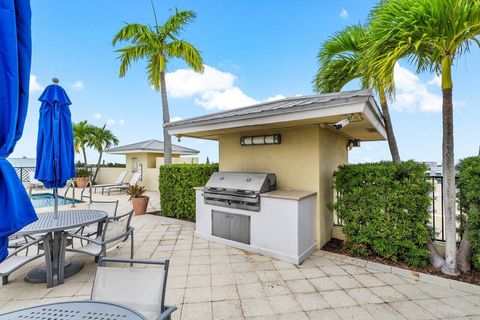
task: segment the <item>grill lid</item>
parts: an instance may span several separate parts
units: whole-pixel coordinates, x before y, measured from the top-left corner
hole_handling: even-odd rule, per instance
[[[276,190],[276,178],[275,174],[263,173],[226,172],[214,172],[205,186],[205,189],[212,192],[222,193],[226,191],[235,191],[235,194],[248,196],[251,195]]]

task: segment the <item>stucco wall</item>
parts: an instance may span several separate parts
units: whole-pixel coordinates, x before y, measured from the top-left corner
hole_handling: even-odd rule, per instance
[[[282,188],[312,191],[317,192],[316,220],[316,232],[317,244],[320,248],[331,237],[332,215],[326,206],[333,201],[332,182],[333,172],[337,166],[347,162],[346,138],[328,129],[323,129],[318,126],[307,126],[268,131],[259,131],[240,134],[223,135],[219,140],[219,159],[221,171],[270,172],[277,174],[277,187]],[[282,136],[282,143],[278,145],[255,146],[241,147],[240,142],[240,136],[251,135],[274,134],[279,132]]]
[[[128,169],[124,168],[101,167],[99,171],[99,173],[96,180],[96,183],[101,184],[110,184],[114,183],[122,171],[126,170]],[[124,181],[124,182],[128,182],[130,175],[127,175],[127,176]]]
[[[143,168],[142,180],[138,181],[138,185],[144,186],[149,191],[158,191],[158,187],[159,169],[160,165],[163,165],[163,157],[158,157],[158,154],[150,153],[134,153],[126,155],[126,168],[101,168],[97,179],[97,183],[100,184],[114,183],[118,176],[123,170],[127,170],[128,174],[124,181],[125,182],[129,182],[133,174],[132,172],[133,164],[133,159],[137,157],[138,164],[141,164]],[[184,163],[188,164],[193,163],[198,163],[198,157],[179,157],[177,156],[172,159],[172,163]]]
[[[347,138],[329,129],[320,129],[320,141],[319,170],[319,199],[324,199],[319,202],[319,217],[321,217],[318,222],[319,232],[319,237],[318,241],[321,246],[330,240],[333,226],[333,214],[328,208],[328,204],[332,203],[334,198],[333,183],[333,174],[339,165],[348,163],[348,152],[346,148]]]

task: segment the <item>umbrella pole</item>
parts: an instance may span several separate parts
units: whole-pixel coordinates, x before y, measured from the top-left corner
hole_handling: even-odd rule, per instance
[[[54,200],[54,219],[58,219],[58,188],[56,187],[55,186],[53,190]]]

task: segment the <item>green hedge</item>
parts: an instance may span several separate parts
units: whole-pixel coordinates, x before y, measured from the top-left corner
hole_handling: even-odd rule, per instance
[[[396,164],[391,162],[387,162],[347,165],[341,166],[335,174],[334,184],[338,194],[336,201],[332,206],[344,225],[343,230],[347,238],[347,248],[357,254],[366,255],[371,252],[395,262],[402,261],[414,266],[425,266],[428,256],[426,243],[430,233],[428,226],[431,185],[426,178],[427,166],[411,161]]]
[[[159,186],[162,214],[166,216],[183,219],[195,220],[195,194],[194,187],[204,186],[212,174],[212,173],[218,171],[218,164],[175,164],[171,165],[164,165],[160,167]]]
[[[473,249],[472,263],[475,269],[480,269],[480,157],[470,157],[461,160],[457,166],[458,176],[458,182],[457,187],[459,191],[458,197],[463,213],[460,217],[463,223],[462,225],[466,225],[468,229],[468,237]],[[459,232],[463,233],[463,228],[460,228]]]

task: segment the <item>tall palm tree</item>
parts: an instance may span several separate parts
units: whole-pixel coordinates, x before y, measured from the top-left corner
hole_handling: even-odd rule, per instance
[[[376,57],[376,61],[372,64],[372,68],[385,75],[391,73],[396,62],[401,58],[406,57],[417,66],[417,72],[431,71],[442,75],[441,85],[443,98],[442,110],[443,130],[442,164],[443,168],[443,206],[445,210],[446,248],[445,262],[442,267],[442,273],[453,275],[458,275],[457,258],[455,206],[456,198],[454,158],[453,111],[452,91],[453,93],[452,66],[456,58],[468,52],[471,46],[475,44],[480,45],[479,37],[480,33],[480,0],[387,0],[378,4],[372,12],[370,21],[372,34],[375,38],[369,49]],[[388,87],[393,88],[395,84],[391,82]]]
[[[95,127],[91,125],[85,120],[78,123],[73,123],[74,145],[75,152],[78,152],[82,151],[84,160],[84,165],[87,166],[86,148],[89,144]]]
[[[92,182],[95,182],[98,174],[102,158],[104,150],[118,145],[119,141],[118,139],[110,130],[106,129],[106,124],[102,127],[94,127],[92,136],[89,142],[89,146],[95,149],[99,154],[98,160],[97,162],[95,174],[93,178]]]
[[[156,91],[161,93],[163,116],[163,123],[170,123],[170,118],[165,78],[165,74],[169,61],[174,58],[178,58],[186,62],[188,66],[197,72],[203,71],[203,60],[199,52],[193,45],[186,41],[179,38],[181,32],[187,24],[191,23],[196,18],[196,14],[192,11],[180,11],[176,10],[175,14],[169,17],[163,25],[158,25],[155,9],[152,2],[152,6],[155,18],[155,26],[153,27],[136,23],[130,24],[126,24],[115,36],[112,42],[114,46],[120,41],[127,41],[132,44],[115,51],[120,53],[120,77],[124,77],[132,62],[142,59],[147,59],[147,74],[150,83]],[[167,130],[163,128],[164,142],[164,164],[171,164],[172,160],[171,138]]]
[[[401,161],[390,115],[388,105],[387,94],[380,78],[376,78],[371,74],[366,71],[369,67],[364,45],[368,38],[370,33],[367,27],[360,25],[352,25],[336,33],[325,42],[322,45],[317,57],[320,67],[314,79],[314,90],[320,93],[337,92],[341,90],[347,83],[355,79],[360,79],[363,88],[369,88],[373,85],[377,92],[378,92],[387,134],[387,138],[392,158],[395,163]]]

